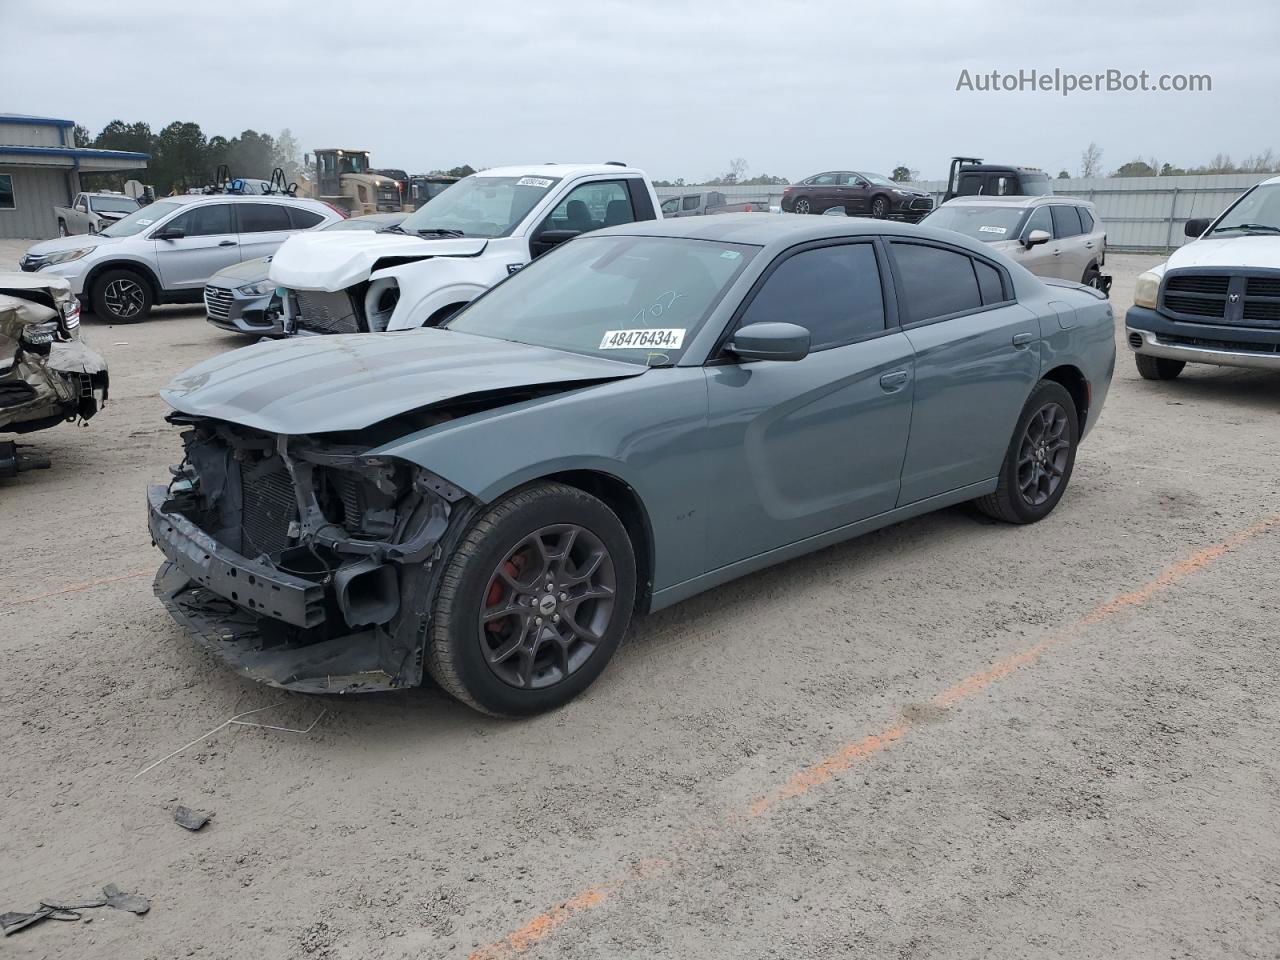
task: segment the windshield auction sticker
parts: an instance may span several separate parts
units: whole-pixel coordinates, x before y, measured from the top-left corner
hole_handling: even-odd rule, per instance
[[[616,330],[606,331],[599,345],[599,349],[626,349],[649,348],[678,349],[682,346],[685,328],[646,328],[642,329]]]
[[[978,232],[993,233],[1003,235],[1007,233],[1007,228],[998,226],[984,225],[978,227]]]
[[[553,180],[549,179],[534,177],[523,177],[517,181],[517,186],[523,186],[540,188],[545,189],[552,185]]]

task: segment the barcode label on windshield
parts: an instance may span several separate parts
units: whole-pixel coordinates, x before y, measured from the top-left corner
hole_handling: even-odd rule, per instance
[[[1008,233],[1007,228],[998,226],[983,225],[978,227],[978,232],[993,233],[1002,235]]]
[[[517,181],[517,186],[524,186],[542,188],[544,189],[551,186],[553,181],[549,179],[534,177],[523,177]]]
[[[642,329],[618,330],[606,331],[600,343],[599,349],[623,349],[646,348],[678,349],[682,346],[685,328],[644,328]]]

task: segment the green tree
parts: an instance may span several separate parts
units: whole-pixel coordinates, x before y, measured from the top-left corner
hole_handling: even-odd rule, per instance
[[[287,183],[295,180],[302,168],[302,152],[300,147],[289,128],[283,128],[275,139],[272,166],[283,169]]]
[[[444,176],[465,177],[475,174],[476,170],[470,164],[464,164],[444,171]]]
[[[1070,179],[1070,173],[1064,169],[1060,171],[1057,177],[1059,179]]]
[[[175,188],[182,189],[203,185],[212,175],[213,171],[208,168],[208,144],[204,133],[197,123],[175,121],[164,127],[156,137],[153,158],[154,182],[158,194],[168,193]]]
[[[81,125],[76,124],[73,130],[73,143],[75,147],[80,148],[88,147],[92,142],[93,137],[89,129]]]
[[[1152,164],[1137,158],[1122,165],[1110,176],[1115,177],[1150,177],[1158,175],[1158,170]]]
[[[250,129],[242,132],[237,138],[233,138],[228,142],[226,162],[230,169],[231,178],[268,178],[274,164],[275,142],[269,134],[262,134]]]
[[[894,168],[889,178],[897,182],[904,183],[912,180],[912,173],[909,167],[901,165]]]

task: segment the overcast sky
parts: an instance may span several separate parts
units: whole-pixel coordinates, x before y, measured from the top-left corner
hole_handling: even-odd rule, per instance
[[[750,171],[798,179],[823,169],[848,168],[885,172],[902,163],[930,178],[942,177],[953,152],[1077,173],[1083,146],[1096,139],[1107,171],[1139,155],[1183,165],[1202,163],[1221,150],[1238,158],[1280,145],[1276,101],[1280,6],[1273,1],[1204,3],[935,2],[862,3],[855,0],[756,3],[512,0],[338,4],[330,0],[189,3],[170,0],[0,0],[0,110],[73,119],[96,132],[112,118],[148,121],[155,130],[174,119],[196,121],[207,134],[291,129],[304,149],[332,146],[370,149],[373,165],[421,171],[468,162],[475,166],[554,160],[625,160],[660,178],[700,179],[724,171],[733,156],[747,159]],[[957,93],[960,72],[1047,70],[1210,74],[1211,93]]]

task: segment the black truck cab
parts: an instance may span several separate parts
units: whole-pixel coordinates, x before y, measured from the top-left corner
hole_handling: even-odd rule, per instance
[[[1044,171],[1037,168],[996,164],[985,164],[981,158],[952,157],[947,188],[943,202],[959,196],[1036,196],[1053,194],[1050,177]]]

